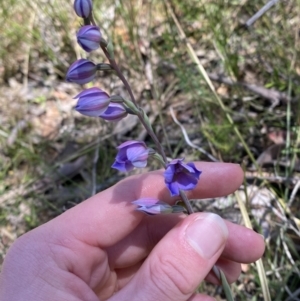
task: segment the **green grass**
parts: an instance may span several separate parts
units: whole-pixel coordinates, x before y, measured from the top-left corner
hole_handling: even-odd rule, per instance
[[[104,36],[112,39],[115,45],[116,56],[141,105],[149,107],[149,116],[155,116],[155,130],[166,148],[169,156],[184,156],[192,160],[208,160],[206,156],[198,151],[187,147],[180,130],[170,117],[169,110],[171,105],[192,141],[221,161],[243,163],[247,172],[253,169],[252,155],[256,159],[272,143],[268,138],[268,132],[278,128],[286,133],[286,150],[280,156],[281,161],[288,162],[285,167],[277,164],[262,168],[263,174],[255,173],[246,179],[246,187],[255,186],[273,191],[275,195],[268,217],[270,229],[264,261],[272,300],[284,300],[288,298],[288,288],[292,293],[300,286],[296,267],[300,270],[299,249],[299,237],[289,226],[299,227],[299,196],[297,192],[291,206],[287,207],[299,176],[297,156],[300,136],[299,125],[299,41],[300,1],[280,1],[249,29],[242,28],[242,24],[264,5],[265,1],[216,1],[208,0],[183,2],[171,0],[171,8],[187,38],[183,41],[165,0],[144,2],[131,0],[113,3],[109,1],[95,1],[95,17],[101,26]],[[71,107],[76,104],[72,98],[79,91],[80,87],[63,83],[67,68],[75,59],[85,55],[76,44],[75,35],[80,23],[73,13],[71,3],[54,0],[40,4],[37,0],[23,2],[10,0],[2,3],[0,10],[1,37],[0,60],[0,165],[0,229],[6,233],[0,251],[3,255],[16,236],[47,221],[88,197],[95,185],[99,191],[119,180],[120,176],[109,168],[115,154],[114,148],[126,137],[137,138],[142,129],[137,125],[126,132],[125,137],[117,134],[111,135],[112,127],[75,114]],[[216,96],[212,91],[187,47],[187,41],[196,55],[202,67],[207,73],[221,74],[230,79],[284,92],[292,99],[291,103],[282,101],[273,108],[273,102],[249,91],[239,85],[233,86],[215,83]],[[261,286],[255,266],[251,267],[232,288],[238,300],[263,300]],[[97,84],[109,92],[116,90],[125,93],[116,77],[108,73],[100,74]],[[86,159],[77,170],[58,176],[57,171],[68,164],[73,164],[79,158]],[[150,67],[154,82],[149,82],[145,73],[145,66]],[[93,60],[102,61],[104,57],[99,52],[90,56]],[[280,218],[274,214],[276,208],[286,218]],[[25,126],[16,131],[21,121],[27,122]],[[93,163],[95,152],[99,153],[98,161]],[[92,179],[92,170],[96,171],[96,183]],[[262,230],[253,219],[256,230]],[[209,286],[204,286],[204,290],[214,291]],[[269,180],[277,176],[280,180]]]

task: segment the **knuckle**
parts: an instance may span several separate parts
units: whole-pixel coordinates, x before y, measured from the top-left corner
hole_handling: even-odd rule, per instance
[[[188,296],[195,290],[192,279],[189,278],[190,273],[185,268],[182,264],[184,262],[173,256],[169,254],[165,255],[156,256],[156,260],[151,261],[149,269],[150,275],[150,279],[159,290],[170,297],[170,295],[174,295],[178,297],[178,293],[184,296]]]

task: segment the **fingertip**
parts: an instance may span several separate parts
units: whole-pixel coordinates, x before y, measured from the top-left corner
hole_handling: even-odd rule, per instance
[[[244,177],[244,173],[240,165],[232,163],[210,162],[196,162],[196,167],[202,171],[199,182],[196,188],[192,191],[187,193],[190,198],[197,198],[200,194],[202,198],[207,198],[218,197],[226,195],[232,193],[240,187],[243,182]]]
[[[229,231],[229,236],[222,256],[230,260],[233,260],[237,262],[244,263],[251,263],[261,258],[264,253],[265,249],[265,244],[264,237],[251,229],[232,223],[228,221],[225,221]]]
[[[253,234],[251,234],[255,237],[256,243],[256,247],[254,251],[253,256],[255,257],[255,261],[262,257],[265,251],[265,240],[263,236],[264,235],[259,234],[252,230]]]

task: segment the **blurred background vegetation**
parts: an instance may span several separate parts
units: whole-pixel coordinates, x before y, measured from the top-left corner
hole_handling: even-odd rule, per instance
[[[300,139],[299,116],[300,69],[299,53],[300,1],[280,0],[251,26],[246,26],[248,20],[265,5],[266,1],[256,0],[193,0],[189,1],[171,0],[142,0],[108,1],[94,0],[94,14],[104,36],[114,42],[116,58],[130,83],[139,102],[145,109],[154,124],[154,128],[170,157],[184,157],[188,160],[219,161],[240,163],[245,171],[245,181],[237,195],[194,203],[199,210],[213,211],[235,222],[244,223],[237,200],[244,200],[253,227],[265,236],[267,249],[263,259],[272,300],[300,300],[300,212],[299,189],[300,185],[298,149]],[[0,8],[1,36],[0,57],[0,260],[1,263],[9,246],[20,235],[58,215],[92,195],[114,184],[125,176],[110,169],[118,145],[128,139],[143,139],[151,146],[151,140],[132,115],[118,124],[110,124],[82,116],[73,110],[76,102],[73,98],[83,87],[65,82],[65,74],[70,64],[77,59],[87,57],[77,44],[75,35],[82,22],[74,14],[71,1],[43,0],[2,0]],[[243,273],[233,287],[236,300],[263,300],[262,290],[255,265],[242,265]],[[113,72],[104,72],[99,74],[94,84],[112,94],[127,96],[125,89]],[[199,288],[221,300],[224,296],[221,288],[205,284]],[[99,50],[88,57],[95,62],[106,61]],[[156,163],[151,161],[146,170],[157,169]]]

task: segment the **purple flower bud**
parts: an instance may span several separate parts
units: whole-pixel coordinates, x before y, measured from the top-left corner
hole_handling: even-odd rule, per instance
[[[110,103],[107,109],[107,110],[103,113],[98,116],[102,118],[105,120],[115,122],[120,120],[126,117],[127,116],[127,112],[125,108],[122,104],[116,103]]]
[[[77,15],[82,18],[88,18],[90,15],[92,11],[92,0],[75,0],[74,3],[74,9]]]
[[[77,34],[77,40],[79,44],[86,52],[90,52],[99,48],[100,47],[101,33],[98,27],[96,26],[91,25],[87,25],[82,27],[81,27]]]
[[[118,153],[112,166],[112,168],[118,169],[119,171],[126,172],[131,171],[134,167],[141,168],[145,167],[147,165],[147,161],[149,152],[149,150],[146,145],[143,141],[127,141],[118,146]]]
[[[174,159],[168,164],[166,169],[164,173],[165,183],[171,194],[173,196],[179,195],[180,191],[178,190],[191,190],[195,188],[202,172],[197,169],[193,163],[186,163],[188,164],[183,163],[183,159]]]
[[[132,202],[134,204],[138,206],[137,210],[145,213],[149,215],[164,214],[175,213],[179,213],[184,211],[184,207],[176,205],[172,206],[166,203],[153,198],[142,198]]]
[[[80,84],[85,84],[93,80],[95,77],[97,69],[96,65],[92,62],[86,59],[79,59],[72,64],[68,70],[66,77],[67,82],[74,82]]]
[[[149,215],[164,214],[172,213],[172,206],[171,206],[168,204],[153,198],[142,198],[132,202],[134,204],[138,206],[136,210],[143,212]]]
[[[100,89],[95,87],[84,90],[75,97],[73,98],[77,99],[78,97],[78,101],[76,106],[75,109],[80,113],[87,116],[97,117],[106,110],[110,102],[110,98],[108,94]]]

